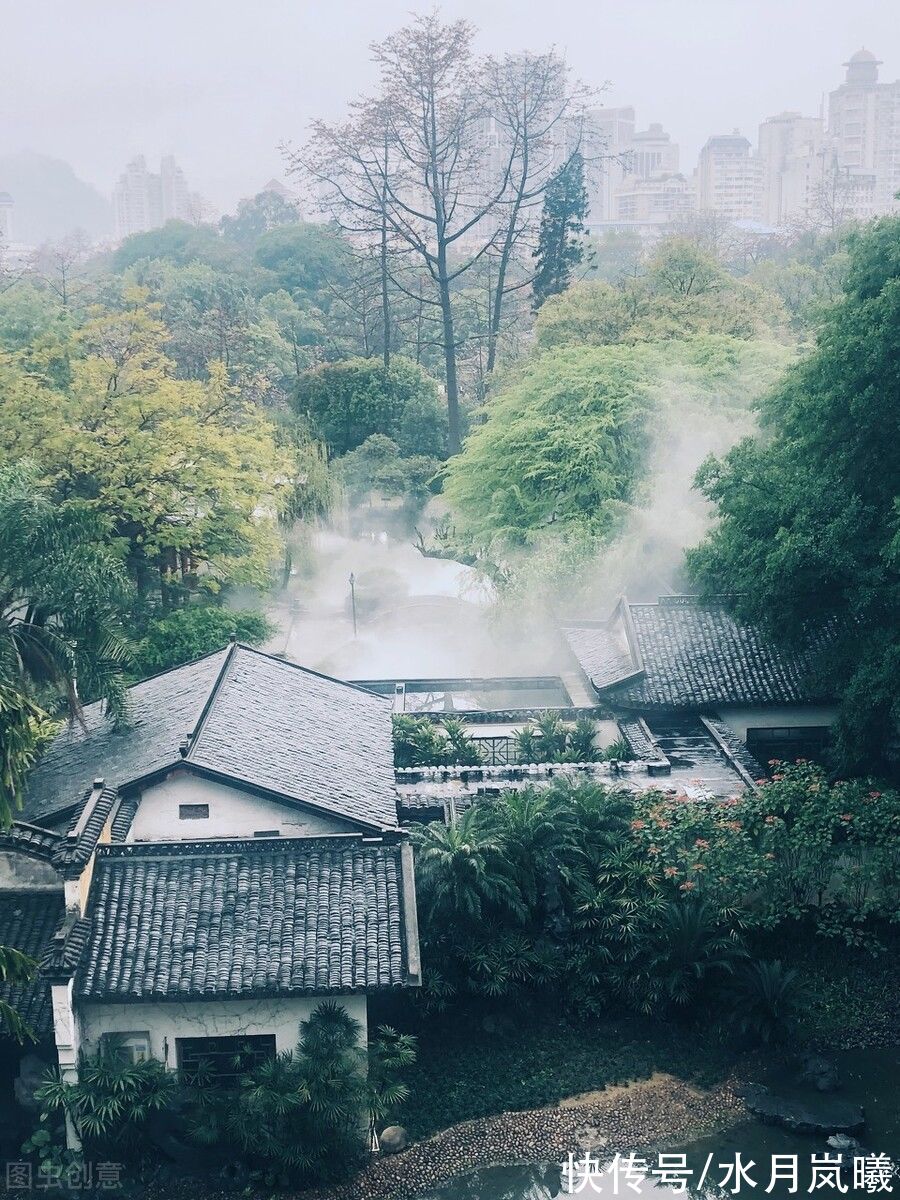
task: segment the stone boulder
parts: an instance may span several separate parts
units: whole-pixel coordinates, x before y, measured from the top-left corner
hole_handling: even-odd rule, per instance
[[[797,1080],[800,1084],[814,1087],[818,1092],[825,1093],[835,1091],[840,1085],[839,1073],[834,1062],[820,1054],[808,1054],[802,1058]]]
[[[745,1100],[748,1110],[762,1122],[782,1127],[796,1133],[811,1134],[827,1137],[836,1133],[853,1134],[863,1131],[865,1124],[864,1110],[859,1105],[828,1095],[813,1095],[801,1098],[778,1096],[761,1087],[748,1090]]]
[[[405,1127],[394,1125],[385,1128],[381,1134],[379,1140],[381,1151],[386,1154],[394,1154],[402,1151],[409,1145],[409,1138]]]

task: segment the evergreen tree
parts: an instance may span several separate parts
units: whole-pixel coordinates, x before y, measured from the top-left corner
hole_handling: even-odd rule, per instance
[[[723,460],[708,459],[697,478],[701,490],[717,507],[719,519],[700,546],[689,552],[688,565],[703,590],[732,593],[737,613],[791,646],[811,631],[827,634],[826,647],[817,654],[817,685],[838,691],[844,698],[835,747],[839,769],[869,772],[884,766],[900,720],[900,299],[900,218],[877,220],[849,239],[850,264],[842,300],[825,315],[814,350],[794,368],[761,407],[765,435],[739,443]]]
[[[548,297],[563,292],[571,282],[574,269],[582,261],[584,252],[582,238],[588,205],[584,176],[584,161],[580,152],[575,152],[557,172],[548,184],[545,194],[538,243],[534,256],[537,261],[537,268],[533,284],[533,306],[536,311]]]

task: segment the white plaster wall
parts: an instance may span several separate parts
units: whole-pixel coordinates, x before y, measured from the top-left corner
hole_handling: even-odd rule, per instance
[[[98,1052],[102,1033],[148,1032],[150,1036],[151,1055],[171,1069],[177,1069],[176,1038],[183,1037],[274,1035],[278,1052],[295,1050],[299,1039],[299,1026],[325,998],[312,996],[260,999],[119,1004],[81,1002],[78,1006],[81,1051],[89,1055]],[[367,1037],[367,1005],[364,993],[328,997],[340,1003],[361,1026],[360,1044],[364,1045]]]
[[[719,707],[718,711],[721,717],[742,740],[746,741],[748,728],[765,729],[780,727],[831,726],[837,717],[837,706],[788,706],[786,707],[759,707],[753,708]]]
[[[0,852],[0,889],[44,889],[63,890],[63,880],[51,865],[41,860],[19,852],[5,850]]]
[[[291,837],[351,832],[354,827],[338,818],[274,801],[180,770],[144,791],[127,840],[132,841],[171,841],[211,838],[252,837],[257,831],[278,830],[282,836]],[[208,804],[209,818],[181,820],[178,812],[180,804]]]

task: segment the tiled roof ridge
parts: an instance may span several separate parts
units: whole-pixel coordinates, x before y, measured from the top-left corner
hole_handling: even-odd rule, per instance
[[[182,753],[182,758],[189,759],[199,741],[205,723],[211,711],[218,693],[226,676],[240,644],[236,641],[232,641],[225,648],[226,652],[220,668],[207,694],[193,727],[186,734],[186,752]]]
[[[61,843],[53,857],[53,864],[66,878],[75,878],[86,864],[97,846],[101,835],[119,798],[118,788],[106,786],[102,779],[97,779],[82,795],[76,806],[77,816],[61,839]]]
[[[40,974],[51,981],[69,979],[78,966],[88,941],[92,926],[91,919],[79,915],[75,908],[66,912],[61,924],[51,939],[40,958],[39,963]]]
[[[45,828],[25,821],[14,820],[8,828],[0,830],[0,846],[7,846],[27,853],[31,852],[37,857],[50,861],[64,843],[63,836]]]
[[[137,858],[206,858],[243,853],[289,852],[300,850],[312,853],[316,849],[354,848],[369,849],[400,845],[408,839],[407,831],[397,828],[389,828],[383,834],[371,835],[360,832],[314,836],[207,839],[183,840],[172,842],[140,842],[103,844],[97,847],[97,860],[129,860]]]
[[[241,642],[237,642],[233,644],[239,649],[318,678],[364,694],[385,702],[389,705],[393,705],[393,698],[376,692],[360,683],[347,680],[314,669],[306,665],[285,657],[280,654],[274,654]]]

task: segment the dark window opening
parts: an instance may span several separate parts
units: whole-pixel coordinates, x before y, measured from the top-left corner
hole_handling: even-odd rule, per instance
[[[235,1085],[242,1076],[275,1057],[276,1053],[275,1035],[253,1035],[198,1038],[176,1038],[176,1045],[178,1066],[184,1082],[189,1085],[207,1085],[211,1083]]]
[[[181,804],[179,807],[179,819],[184,820],[209,819],[209,804]]]
[[[747,732],[747,747],[757,760],[765,767],[773,760],[791,762],[800,757],[817,761],[822,759],[829,743],[830,730],[828,726],[796,727],[750,728]]]

